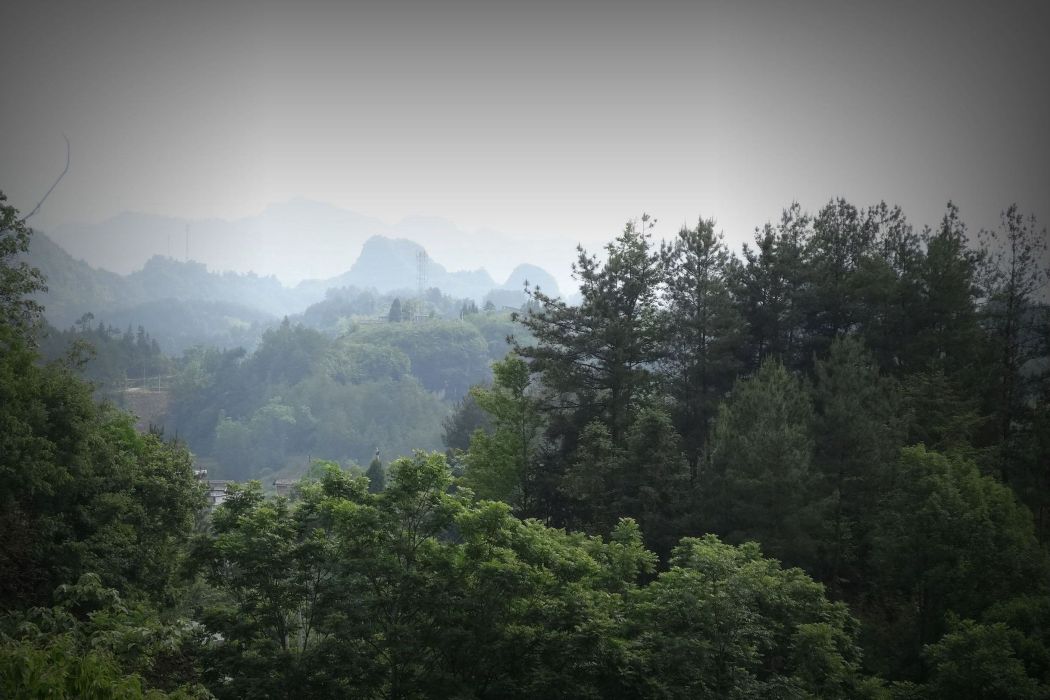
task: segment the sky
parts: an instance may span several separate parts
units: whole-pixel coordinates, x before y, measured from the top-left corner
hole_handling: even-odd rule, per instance
[[[915,224],[935,223],[952,198],[973,230],[997,224],[1000,211],[1014,201],[1045,224],[1050,218],[1050,3],[878,2],[515,2],[199,2],[5,1],[0,46],[0,187],[23,212],[32,208],[65,163],[64,133],[71,141],[72,167],[33,222],[41,230],[72,222],[99,222],[126,210],[190,218],[241,218],[300,196],[394,223],[411,216],[443,217],[463,230],[494,230],[547,245],[581,243],[592,249],[613,238],[628,220],[648,211],[664,237],[701,216],[713,217],[735,247],[794,200],[811,210],[840,195],[860,205],[884,201],[900,204]]]

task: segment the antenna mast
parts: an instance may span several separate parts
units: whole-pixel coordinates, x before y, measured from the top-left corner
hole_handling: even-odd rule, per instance
[[[425,293],[427,288],[428,260],[428,256],[425,250],[422,250],[417,253],[417,273],[418,303],[415,318],[419,320],[425,319],[424,307]]]

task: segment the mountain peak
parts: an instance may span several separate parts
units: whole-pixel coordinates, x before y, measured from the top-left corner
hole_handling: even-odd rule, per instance
[[[535,265],[524,263],[514,268],[501,288],[506,290],[521,291],[527,281],[529,288],[540,287],[544,293],[555,297],[560,296],[560,291],[556,280],[545,270]]]

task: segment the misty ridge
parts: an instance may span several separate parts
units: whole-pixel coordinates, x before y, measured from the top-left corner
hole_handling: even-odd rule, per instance
[[[351,214],[312,203],[300,202],[270,209],[264,220],[195,223],[129,214],[95,226],[61,227],[50,235],[37,233],[27,259],[49,279],[47,296],[41,296],[50,324],[64,329],[89,312],[97,321],[118,327],[148,327],[166,351],[177,353],[197,343],[254,348],[262,329],[286,316],[311,315],[308,308],[333,297],[366,294],[375,298],[368,305],[359,307],[356,314],[368,318],[386,314],[393,299],[419,296],[419,284],[448,297],[435,313],[440,317],[456,317],[465,303],[516,310],[526,302],[525,284],[559,296],[558,282],[543,268],[525,263],[516,265],[501,284],[485,270],[449,271],[417,241],[371,234],[379,226],[373,219],[355,229]],[[500,255],[489,257],[505,268],[519,249],[524,257],[535,249],[495,236],[448,231],[448,225],[426,226],[419,220],[394,229],[394,233],[410,233],[453,256],[466,249],[475,261],[486,246],[499,246]],[[214,272],[198,260],[150,253],[161,242],[176,236],[183,247],[196,230],[195,250],[214,267],[245,269],[281,261],[284,270],[295,269],[296,262],[340,271],[327,279],[305,279],[289,287],[272,275],[260,276],[252,272]],[[301,219],[304,209],[335,215],[338,221],[321,222],[317,216]],[[172,325],[170,314],[180,315],[181,323]],[[112,271],[136,268],[141,258],[142,266],[122,274]]]
[[[276,275],[286,286],[331,278],[346,271],[368,238],[407,239],[425,248],[431,257],[459,270],[477,270],[485,268],[500,278],[507,276],[516,262],[533,262],[552,269],[567,270],[566,262],[573,248],[542,234],[526,237],[508,235],[489,230],[465,231],[438,217],[410,217],[394,224],[319,202],[298,198],[270,205],[259,215],[232,220],[213,219],[193,220],[126,212],[96,224],[64,224],[44,232],[74,257],[96,266],[122,274],[133,272],[155,255],[199,261],[216,271],[253,272],[261,276]],[[527,251],[534,259],[516,261],[507,259],[509,251]]]

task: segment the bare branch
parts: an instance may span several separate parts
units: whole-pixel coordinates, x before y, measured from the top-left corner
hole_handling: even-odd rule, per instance
[[[38,212],[45,201],[69,170],[70,162],[70,143],[67,136],[63,134],[66,144],[66,161],[65,168],[47,191],[43,197],[33,209],[21,219],[23,223]]]

